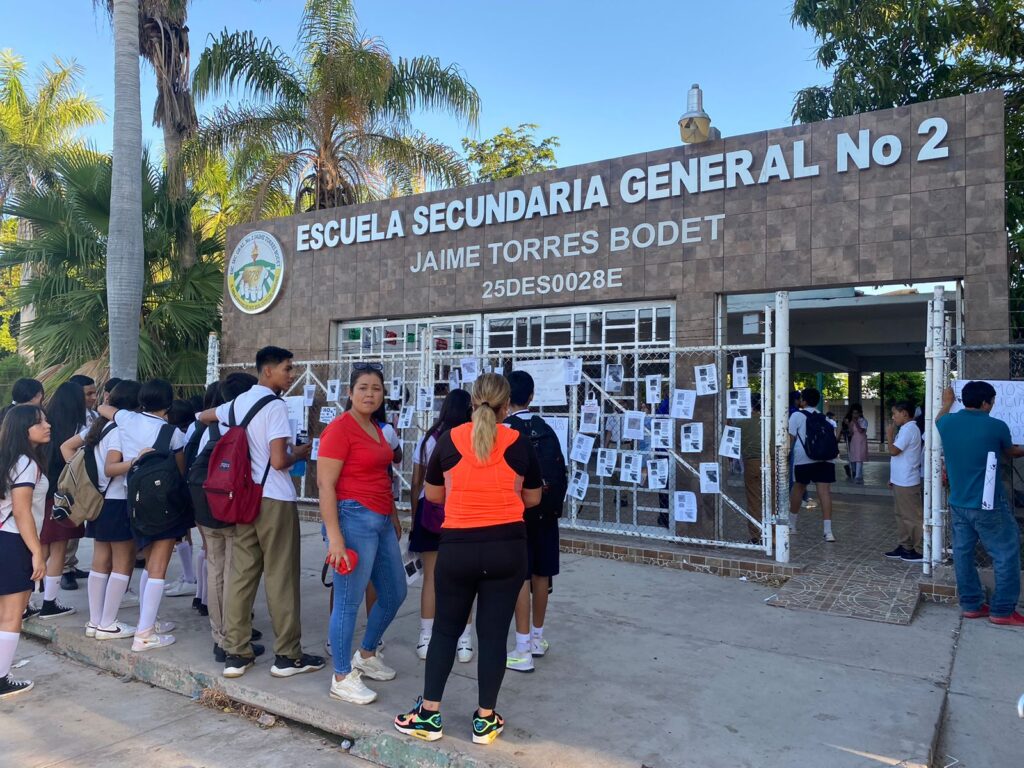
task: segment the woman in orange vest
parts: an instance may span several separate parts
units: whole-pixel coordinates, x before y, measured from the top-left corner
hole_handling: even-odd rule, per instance
[[[395,717],[395,727],[401,732],[432,742],[442,736],[440,701],[454,661],[457,642],[467,622],[473,602],[477,601],[478,670],[479,706],[473,717],[473,742],[483,744],[491,743],[502,731],[505,722],[494,709],[505,670],[506,638],[527,566],[525,508],[540,503],[543,483],[538,461],[527,437],[501,423],[507,414],[510,392],[508,381],[498,374],[484,374],[477,379],[472,389],[473,422],[453,428],[439,439],[428,463],[425,479],[426,499],[446,507],[435,569],[436,613],[426,661],[424,693],[413,710]]]

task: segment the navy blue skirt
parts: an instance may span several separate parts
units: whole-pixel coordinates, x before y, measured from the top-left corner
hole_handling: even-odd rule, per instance
[[[32,571],[32,560],[31,553],[20,534],[0,530],[0,595],[6,595],[30,592],[35,588],[31,579]]]
[[[414,521],[409,538],[409,551],[418,553],[431,552],[437,552],[440,541],[440,534],[427,530],[422,524],[422,516],[423,498],[421,497],[417,502],[414,514]]]
[[[131,528],[126,499],[105,499],[99,518],[86,524],[86,536],[101,542],[120,542],[133,541],[135,537]]]
[[[183,523],[158,535],[152,536],[142,536],[134,533],[134,537],[137,549],[141,551],[156,541],[167,540],[179,541],[185,538],[191,528],[191,524]]]

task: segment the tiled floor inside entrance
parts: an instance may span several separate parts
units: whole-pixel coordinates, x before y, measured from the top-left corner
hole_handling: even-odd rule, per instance
[[[922,572],[921,565],[886,559],[882,553],[893,549],[895,528],[891,500],[887,496],[847,493],[834,498],[833,519],[834,543],[824,542],[820,508],[802,509],[799,518],[797,533],[790,545],[794,561],[806,564],[803,572],[789,579],[769,602],[770,605],[800,610],[810,610],[888,623],[907,624],[911,621],[919,599],[919,582]]]

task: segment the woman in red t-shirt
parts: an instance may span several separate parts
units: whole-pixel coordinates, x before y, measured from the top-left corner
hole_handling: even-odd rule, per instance
[[[320,510],[328,540],[328,562],[334,569],[334,602],[329,629],[334,663],[330,697],[364,705],[375,700],[377,695],[363,683],[362,676],[386,682],[397,674],[377,656],[377,646],[406,596],[407,586],[398,539],[401,530],[393,500],[389,470],[394,454],[373,415],[384,400],[384,380],[380,364],[356,363],[349,382],[349,408],[326,428],[321,436],[317,467]],[[358,611],[368,583],[374,584],[378,598],[369,615],[361,648],[349,659]],[[352,564],[348,549],[356,552],[356,562]]]

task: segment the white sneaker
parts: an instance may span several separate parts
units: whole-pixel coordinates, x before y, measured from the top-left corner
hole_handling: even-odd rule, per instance
[[[165,647],[174,643],[176,638],[172,635],[165,635],[154,632],[147,637],[134,636],[132,647],[132,652],[142,652]]]
[[[361,670],[353,668],[351,672],[347,674],[344,680],[338,681],[333,674],[329,694],[331,698],[355,704],[369,704],[376,700],[378,694],[363,684]]]
[[[457,660],[461,663],[468,663],[472,661],[474,657],[474,650],[471,636],[460,636],[457,645]]]
[[[531,637],[531,655],[534,657],[544,657],[549,649],[549,642],[543,638]]]
[[[384,664],[379,655],[366,658],[362,657],[358,649],[354,655],[351,663],[354,670],[358,670],[363,674],[370,679],[380,681],[388,681],[393,680],[396,676],[396,671]]]
[[[527,673],[533,672],[535,668],[532,653],[528,651],[520,652],[515,650],[508,653],[506,663],[506,668],[510,670]]]
[[[810,509],[815,508],[818,506],[816,499],[810,499],[803,503],[806,509]]]
[[[431,638],[431,633],[420,632],[419,639],[416,648],[417,657],[421,660],[426,660],[428,652],[429,645]]]
[[[96,638],[97,627],[89,621],[85,626],[85,634],[87,638]]]
[[[165,597],[191,596],[195,596],[197,591],[197,583],[193,581],[187,581],[182,577],[176,581],[165,584],[164,593]]]
[[[121,607],[137,607],[139,604],[139,596],[133,587],[129,586],[124,595],[121,602]]]
[[[115,621],[114,626],[107,628],[101,628],[97,627],[95,633],[95,639],[100,640],[126,639],[131,638],[135,635],[136,627],[123,623],[119,621]]]
[[[824,535],[824,541],[831,543],[836,541],[836,539],[832,532],[825,532]]]
[[[157,619],[154,624],[154,631],[158,633],[168,633],[174,630],[176,626],[175,622],[163,621]]]

